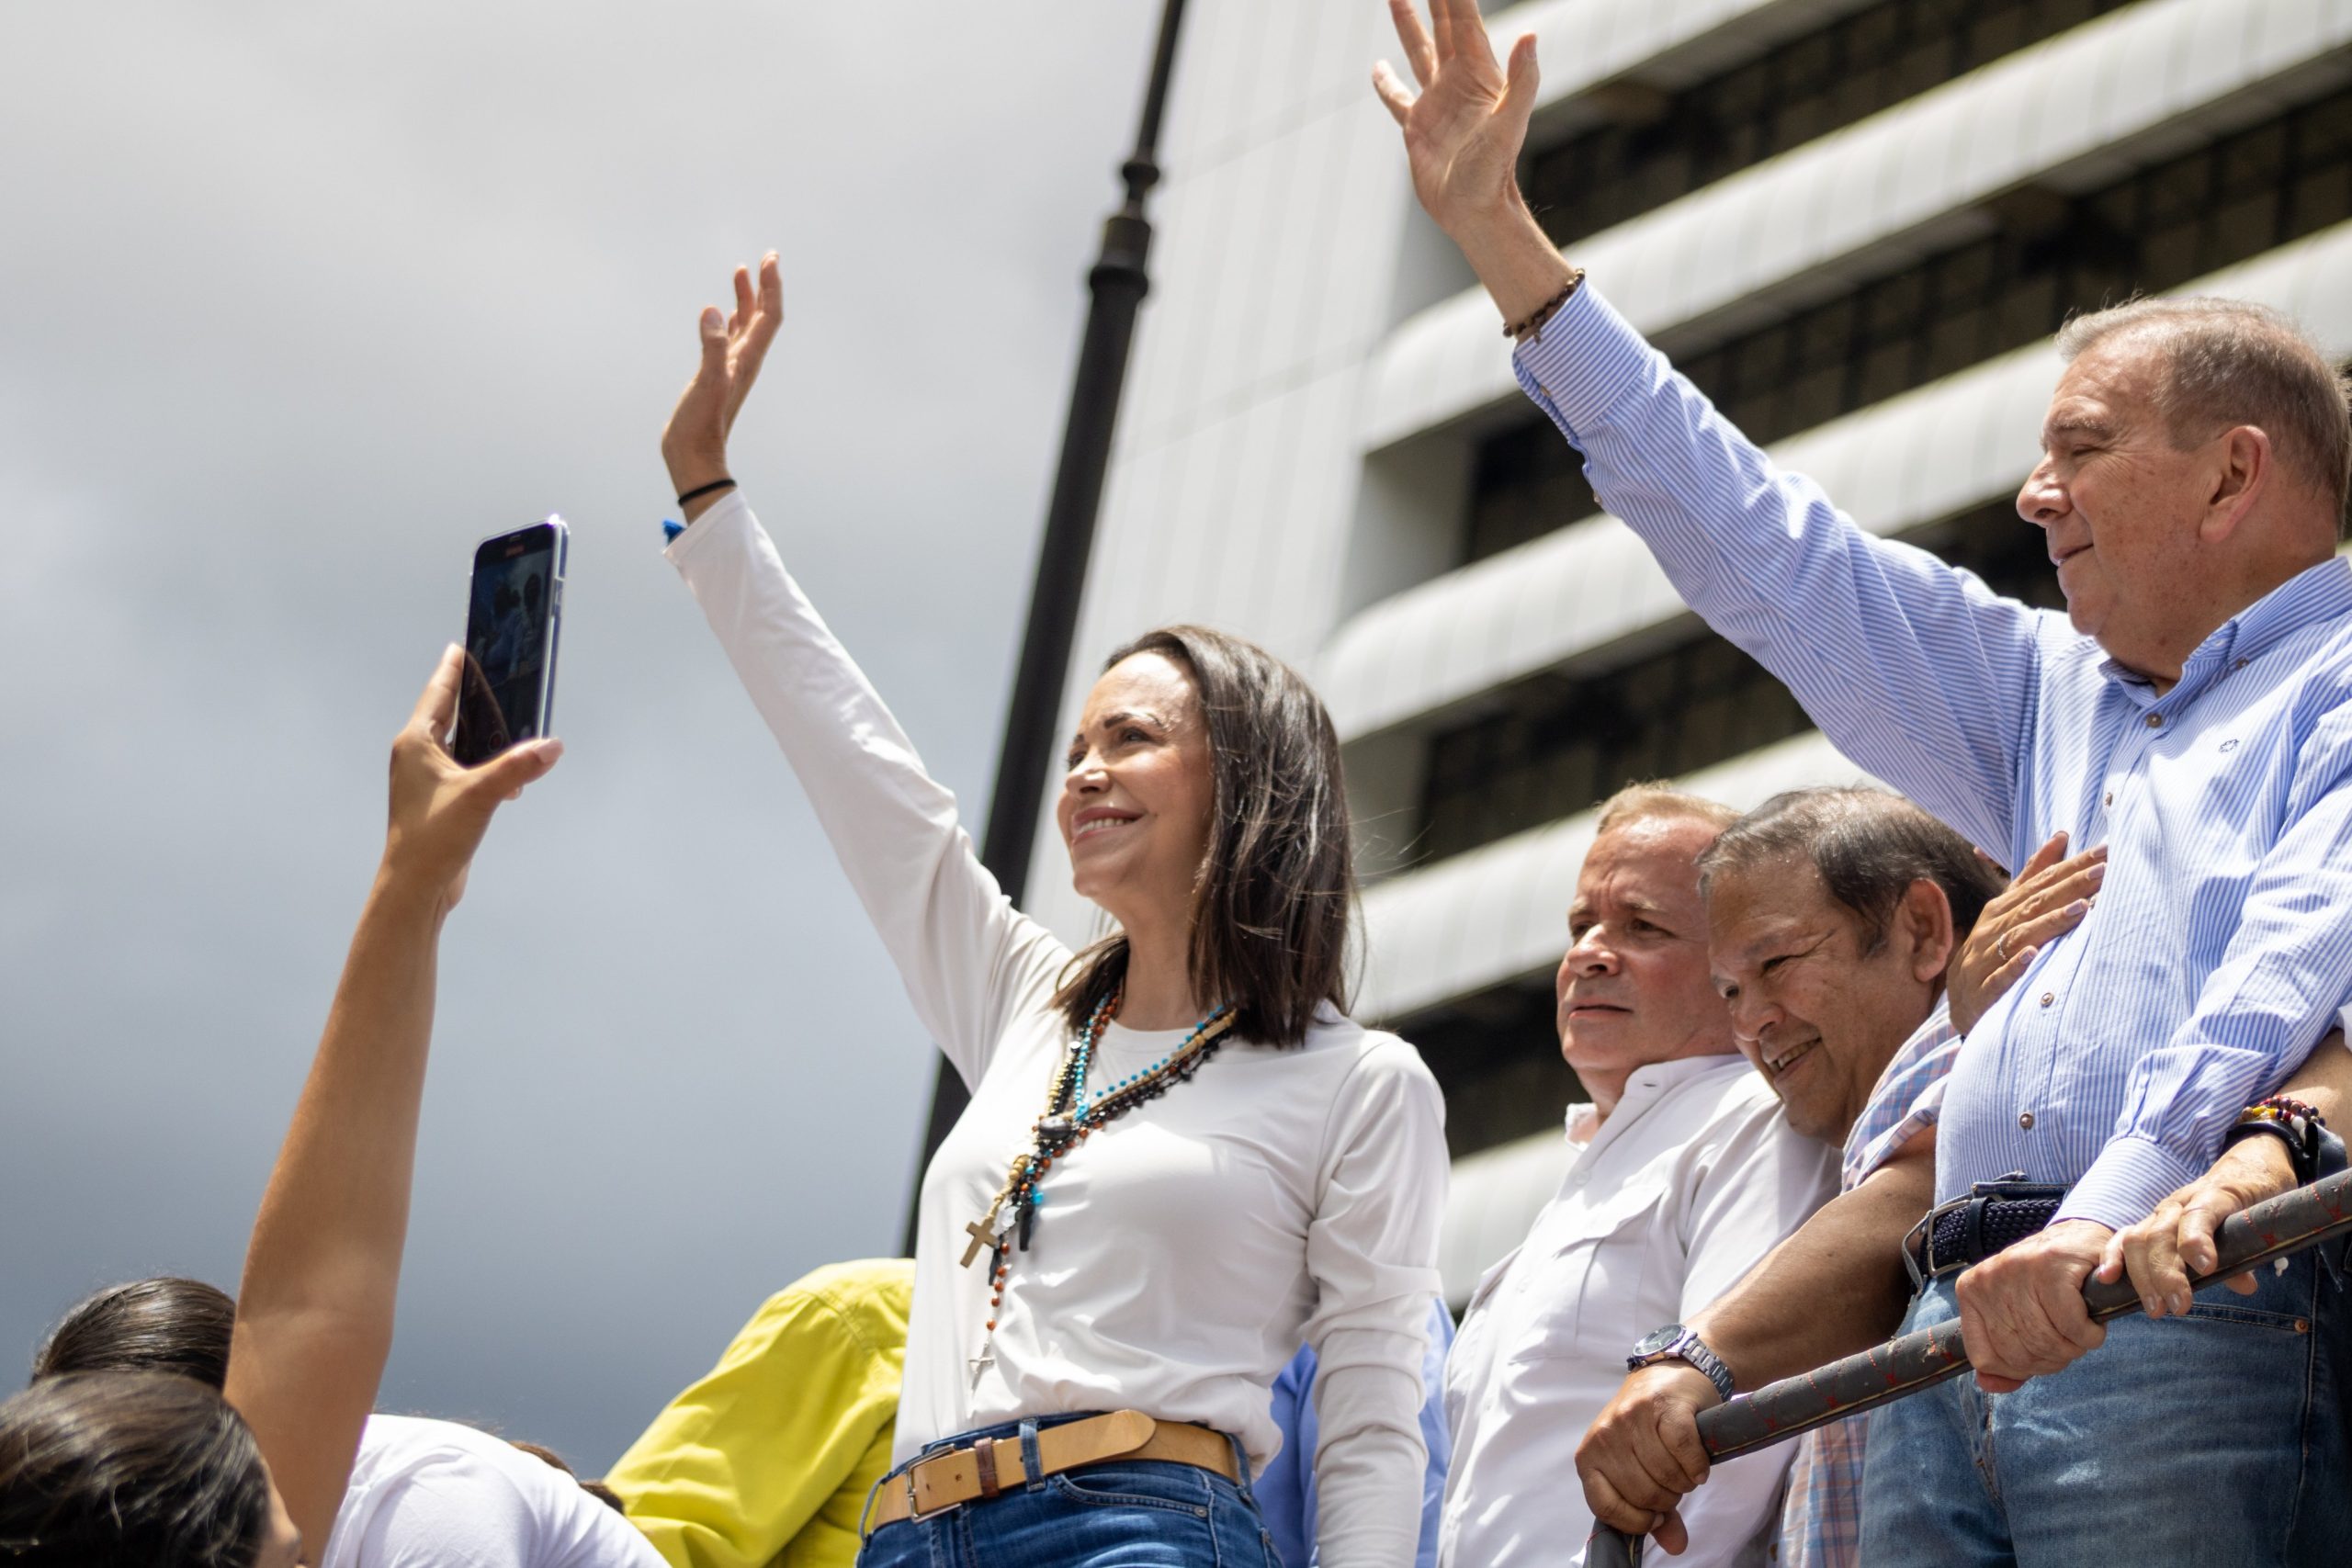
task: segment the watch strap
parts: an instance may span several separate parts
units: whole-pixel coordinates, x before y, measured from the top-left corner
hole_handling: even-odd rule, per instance
[[[1637,1352],[1628,1358],[1629,1370],[1635,1370],[1669,1359],[1679,1359],[1701,1372],[1714,1385],[1721,1398],[1728,1402],[1734,1395],[1736,1384],[1731,1371],[1694,1331],[1678,1325],[1672,1337],[1657,1350],[1646,1353]]]

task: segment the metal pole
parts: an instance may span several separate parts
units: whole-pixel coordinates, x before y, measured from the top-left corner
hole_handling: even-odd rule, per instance
[[[1711,1461],[1719,1461],[1769,1447],[1824,1425],[1910,1395],[1971,1370],[1957,1320],[1908,1335],[1702,1412],[1696,1423]],[[2267,1201],[2226,1220],[2215,1238],[2218,1264],[2211,1272],[2191,1276],[2192,1290],[2352,1233],[2352,1171],[2346,1170]],[[2092,1319],[2103,1323],[2140,1309],[2140,1299],[2128,1279],[2106,1285],[2093,1278],[2083,1288]],[[1596,1525],[1587,1561],[1596,1568],[1641,1562],[1642,1543],[1604,1525]]]
[[[1160,175],[1155,151],[1172,69],[1184,0],[1165,1],[1134,152],[1121,166],[1126,199],[1105,221],[1100,255],[1087,276],[1091,299],[1081,344],[980,854],[1008,897],[1019,904],[1026,891],[1036,819],[1046,779],[1137,311],[1148,288],[1147,265],[1153,231],[1145,215],[1145,198]],[[968,1100],[961,1080],[943,1058],[938,1066],[917,1179]],[[914,1250],[914,1204],[910,1204],[905,1250]]]

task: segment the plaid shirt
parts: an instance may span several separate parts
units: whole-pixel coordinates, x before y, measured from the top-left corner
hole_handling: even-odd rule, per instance
[[[1856,1568],[1859,1563],[1860,1499],[1867,1416],[1860,1415],[1804,1435],[1790,1471],[1776,1562],[1808,1568]],[[1850,1191],[1912,1137],[1937,1122],[1947,1076],[1962,1043],[1942,1001],[1890,1060],[1845,1143],[1841,1164],[1841,1190]]]

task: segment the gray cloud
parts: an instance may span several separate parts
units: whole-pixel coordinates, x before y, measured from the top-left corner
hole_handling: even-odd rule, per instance
[[[652,437],[690,363],[695,308],[721,298],[729,264],[783,250],[790,320],[739,438],[737,470],[818,601],[974,814],[984,795],[1099,218],[1111,203],[1157,6],[449,4],[203,7],[150,3],[28,11],[0,57],[0,159],[11,210],[0,263],[0,1355],[18,1354],[85,1288],[167,1268],[227,1281],[312,1044],[380,834],[382,749],[462,615],[462,575],[474,539],[558,509],[576,528],[559,728],[571,750],[560,770],[500,821],[449,935],[398,1346],[385,1403],[492,1420],[601,1467],[767,1292],[821,1260],[895,1249],[931,1055],[786,769],[657,549],[666,494]]]

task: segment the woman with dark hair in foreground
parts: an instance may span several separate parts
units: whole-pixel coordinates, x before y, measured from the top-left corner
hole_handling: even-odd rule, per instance
[[[282,1568],[317,1560],[329,1538],[389,1352],[432,1016],[438,932],[463,891],[468,866],[497,806],[548,772],[562,750],[555,740],[529,741],[475,769],[459,768],[442,743],[454,712],[459,654],[449,649],[392,749],[390,822],[385,849],[307,1082],[266,1190],[247,1254],[223,1395],[176,1371],[87,1371],[44,1378],[0,1405],[0,1558],[19,1568]]]
[[[861,1563],[1019,1562],[1045,1568],[1150,1560],[1176,1565],[1270,1562],[1249,1480],[1276,1448],[1270,1385],[1304,1340],[1321,1357],[1320,1549],[1326,1568],[1407,1565],[1415,1554],[1424,1454],[1417,1422],[1446,1161],[1437,1087],[1410,1046],[1352,1023],[1341,1011],[1353,898],[1350,840],[1336,737],[1320,703],[1296,673],[1250,643],[1197,626],[1166,626],[1114,653],[1086,701],[1056,812],[1077,888],[1113,918],[1115,934],[1077,953],[1008,903],[892,717],[795,584],[727,472],[726,438],[781,316],[775,256],[737,274],[734,319],[704,312],[701,365],[664,431],[662,449],[689,525],[669,550],[801,782],[926,1025],[974,1097],[922,1181],[914,1304],[891,1474],[875,1490]]]

